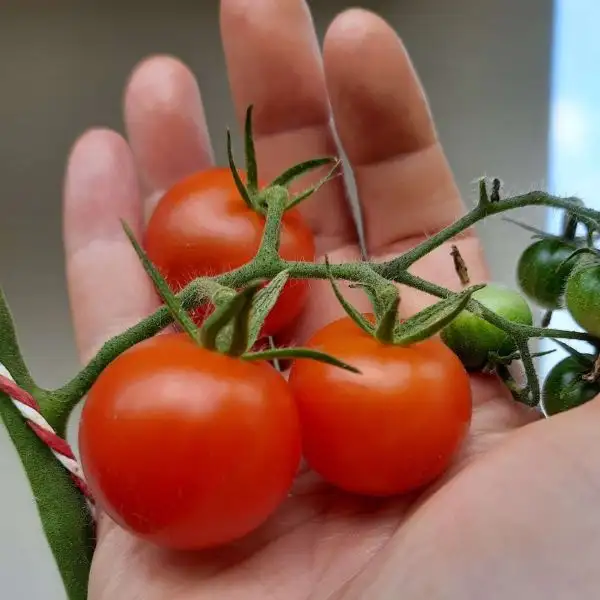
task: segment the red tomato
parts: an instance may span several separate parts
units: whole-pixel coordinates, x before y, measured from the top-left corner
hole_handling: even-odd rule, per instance
[[[145,239],[145,249],[151,261],[157,266],[172,288],[179,290],[196,277],[223,273],[243,265],[254,257],[259,247],[265,223],[264,216],[248,208],[238,192],[229,168],[214,168],[194,174],[173,186],[160,200],[148,224]],[[282,223],[280,253],[285,260],[315,261],[315,249],[313,235],[298,210],[292,209],[285,213]],[[308,292],[308,282],[300,280],[291,280],[285,287],[276,305],[268,316],[263,329],[263,335],[273,335],[291,324],[303,308]],[[193,314],[198,325],[207,314],[205,309]]]
[[[309,341],[308,346],[328,353],[361,370],[360,375],[314,361],[296,360],[291,368],[289,383],[299,409],[304,455],[310,467],[331,483],[348,492],[377,496],[388,496],[409,492],[431,482],[446,470],[469,430],[472,408],[469,378],[459,359],[441,342],[434,338],[406,347],[383,344],[361,330],[350,318],[342,318],[324,327]]]
[[[265,521],[287,495],[296,473],[301,457],[300,432],[296,407],[285,380],[267,363],[249,362],[199,348],[186,334],[172,333],[150,338],[123,353],[103,371],[90,391],[84,406],[79,433],[82,466],[92,493],[102,508],[118,523],[135,534],[159,545],[179,549],[199,549],[227,543],[245,535]]]

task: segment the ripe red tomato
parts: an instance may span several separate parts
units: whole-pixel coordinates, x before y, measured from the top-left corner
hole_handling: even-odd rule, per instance
[[[229,168],[214,168],[191,175],[173,186],[160,200],[149,222],[145,237],[145,249],[150,259],[158,268],[173,289],[179,290],[196,277],[219,274],[241,266],[251,260],[258,250],[264,228],[265,217],[247,206],[238,191]],[[281,235],[280,254],[286,260],[315,261],[315,248],[313,236],[300,213],[295,209],[290,209],[283,217]],[[308,292],[308,282],[300,280],[291,280],[285,286],[277,303],[266,319],[262,333],[266,336],[275,334],[292,323],[304,306]],[[206,309],[193,313],[198,325],[208,313]]]
[[[159,545],[179,549],[200,549],[227,543],[245,535],[265,521],[287,495],[299,465],[301,454],[299,421],[294,401],[283,377],[268,364],[237,359],[200,348],[186,334],[172,333],[151,338],[125,351],[104,370],[90,391],[83,409],[79,437],[82,466],[92,493],[100,505],[117,523],[137,535]]]
[[[348,492],[376,496],[388,496],[409,492],[433,481],[447,468],[467,434],[471,419],[472,407],[469,377],[459,359],[441,341],[432,338],[406,347],[383,344],[362,330],[350,318],[342,318],[326,326],[314,335],[307,345],[328,353],[356,367],[361,373],[357,374],[314,361],[295,360],[291,370],[288,382],[299,407],[304,455],[310,467],[331,483]]]

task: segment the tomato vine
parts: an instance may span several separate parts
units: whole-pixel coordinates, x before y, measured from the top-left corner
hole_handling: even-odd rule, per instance
[[[47,391],[36,384],[21,355],[11,315],[4,296],[0,293],[0,360],[17,383],[36,398],[43,414],[56,431],[63,432],[72,410],[84,397],[107,368],[130,348],[152,337],[176,320],[197,344],[241,360],[266,360],[276,358],[307,358],[352,371],[352,366],[310,348],[257,351],[252,349],[262,324],[289,280],[323,279],[331,281],[339,301],[365,334],[385,343],[402,346],[425,340],[445,327],[463,311],[468,311],[506,334],[514,344],[515,352],[509,357],[498,357],[496,373],[506,382],[516,401],[532,407],[540,406],[541,390],[529,342],[538,338],[584,340],[598,349],[600,342],[592,333],[540,327],[502,317],[472,296],[481,286],[475,286],[457,293],[415,275],[409,270],[417,261],[487,218],[528,206],[543,206],[563,210],[567,216],[569,239],[573,238],[577,222],[587,229],[589,242],[600,229],[600,212],[584,206],[582,202],[537,191],[506,198],[501,198],[499,182],[480,179],[478,203],[461,218],[398,257],[381,263],[367,261],[339,263],[286,260],[280,253],[282,223],[287,211],[306,199],[334,176],[340,161],[331,157],[318,158],[292,167],[265,187],[259,188],[249,109],[247,117],[245,142],[247,182],[239,177],[228,136],[228,157],[234,182],[247,209],[258,212],[265,222],[260,243],[253,257],[245,263],[216,275],[196,277],[176,293],[162,289],[164,304],[152,315],[107,341],[94,357],[69,381],[57,389]],[[88,509],[84,499],[65,489],[65,480],[56,476],[56,468],[44,468],[55,460],[26,427],[7,402],[0,412],[21,457],[28,455],[24,467],[35,494],[49,542],[55,554],[71,600],[84,599],[82,581],[89,566],[89,551],[92,540],[89,528]],[[411,287],[441,300],[404,322],[397,322],[398,285]],[[375,324],[368,322],[344,301],[336,286],[336,281],[346,281],[362,287],[368,294],[374,306]],[[291,181],[314,169],[332,164],[332,171],[315,185],[293,197],[287,188]],[[526,377],[525,386],[518,387],[505,370],[506,364],[517,358],[522,361]],[[217,308],[199,330],[187,313],[209,303]],[[125,225],[125,231],[159,289],[163,282]],[[62,514],[54,514],[48,508],[64,506]],[[591,301],[586,297],[582,314]],[[251,304],[257,296],[261,298],[260,304]],[[68,538],[68,547],[58,542]]]

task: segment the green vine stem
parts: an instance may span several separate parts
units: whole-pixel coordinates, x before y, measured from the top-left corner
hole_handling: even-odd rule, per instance
[[[247,148],[251,163],[249,200],[258,202],[266,211],[265,229],[259,251],[252,261],[230,272],[211,278],[196,279],[176,295],[177,304],[187,311],[204,303],[222,288],[223,293],[245,287],[252,282],[273,280],[283,273],[290,278],[342,280],[363,288],[376,305],[382,301],[382,293],[394,282],[445,300],[452,295],[451,291],[410,273],[409,268],[417,261],[446,242],[457,237],[484,218],[527,206],[546,206],[562,209],[593,232],[600,229],[600,213],[570,199],[563,199],[538,191],[505,199],[500,199],[499,186],[496,182],[489,196],[484,180],[480,184],[480,197],[477,206],[455,222],[402,255],[384,263],[361,262],[338,264],[284,261],[278,253],[282,216],[296,200],[283,185],[275,184],[255,193],[253,184],[255,177],[252,148]],[[87,581],[93,547],[92,520],[84,498],[73,485],[66,471],[55,459],[49,450],[33,433],[5,396],[0,406],[0,413],[23,464],[34,494],[45,532],[64,581],[70,600],[85,600],[87,593]],[[36,398],[44,415],[59,434],[63,434],[71,410],[85,395],[104,368],[120,354],[135,344],[154,335],[173,322],[173,312],[166,304],[142,321],[106,342],[93,359],[70,381],[57,390],[43,390],[36,385],[20,354],[12,319],[3,296],[0,293],[0,359],[17,383]],[[598,345],[598,340],[585,333],[520,325],[504,319],[474,300],[465,298],[464,307],[509,334],[515,340],[527,377],[527,386],[522,390],[511,390],[520,401],[533,406],[539,403],[539,383],[528,344],[531,339],[541,337],[584,340]],[[247,354],[248,360],[282,356],[278,350]],[[380,332],[385,338],[390,336],[387,325]],[[333,161],[320,158],[320,164]],[[396,311],[396,299],[391,303]]]
[[[56,459],[48,447],[37,437],[5,393],[0,392],[0,415],[20,459],[31,488],[43,529],[62,578],[69,600],[85,600],[87,596],[87,585],[94,544],[94,529],[92,516],[84,497],[74,485],[67,471]],[[13,322],[4,295],[0,293],[0,360],[18,385],[29,392],[37,400],[43,415],[59,435],[64,437],[66,419],[58,418],[48,410],[53,405],[54,395],[36,386],[24,363],[18,344]]]
[[[600,212],[575,203],[570,199],[563,199],[538,190],[529,193],[493,202],[482,192],[478,205],[455,222],[399,257],[383,263],[362,262],[335,264],[284,261],[273,251],[279,239],[279,225],[282,200],[270,202],[262,247],[254,260],[239,268],[214,278],[215,282],[235,288],[240,288],[254,280],[275,278],[283,269],[287,271],[290,278],[323,279],[330,277],[380,289],[382,282],[389,284],[389,280],[417,289],[428,294],[443,298],[448,296],[450,291],[413,275],[407,271],[415,262],[446,242],[456,237],[486,217],[528,206],[547,206],[565,210],[581,221],[598,224],[600,230]],[[62,410],[69,412],[74,404],[86,393],[104,367],[127,348],[153,335],[171,323],[172,319],[167,308],[163,306],[152,315],[106,343],[99,352],[80,372],[77,376],[58,391],[62,402]],[[592,341],[593,337],[585,333],[516,325],[490,311],[474,300],[470,300],[466,308],[475,312],[483,318],[518,339],[527,339],[537,337],[551,337]],[[179,293],[178,298],[187,310],[204,302],[205,296],[200,293],[198,281],[193,281]],[[275,189],[274,197],[280,193]]]

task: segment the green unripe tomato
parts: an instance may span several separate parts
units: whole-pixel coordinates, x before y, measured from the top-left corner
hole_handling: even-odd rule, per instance
[[[553,367],[545,379],[542,389],[542,406],[547,415],[557,414],[584,404],[600,394],[600,382],[592,382],[586,381],[582,378],[591,371],[591,367],[585,365],[576,357],[568,356]],[[586,355],[592,361],[594,356]]]
[[[561,308],[566,281],[573,267],[574,261],[563,262],[574,252],[575,247],[559,239],[543,239],[533,243],[524,251],[519,260],[517,268],[517,278],[520,288],[527,297],[538,305],[548,310],[555,310]]]
[[[594,336],[600,337],[600,259],[585,256],[578,261],[568,277],[565,290],[565,304],[569,312],[578,325]]]
[[[442,340],[456,353],[468,370],[481,370],[487,363],[491,351],[506,357],[516,350],[513,340],[506,333],[477,316],[465,310],[458,315],[441,333]],[[533,318],[531,310],[525,299],[516,291],[506,287],[494,284],[490,284],[472,294],[472,298],[505,319],[521,324],[532,325]]]

